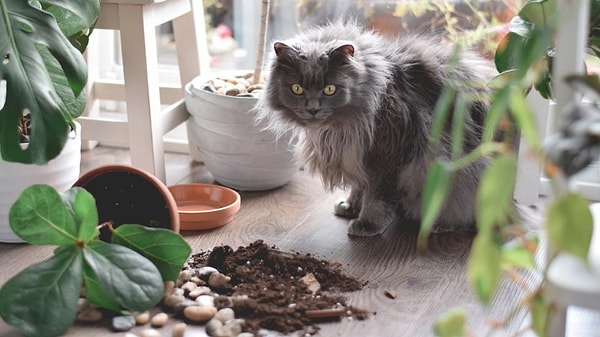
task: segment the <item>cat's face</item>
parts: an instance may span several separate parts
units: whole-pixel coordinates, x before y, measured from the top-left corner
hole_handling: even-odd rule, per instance
[[[343,107],[351,104],[354,88],[357,84],[355,70],[353,64],[354,47],[348,44],[342,45],[332,49],[324,50],[315,47],[302,49],[277,42],[275,46],[276,58],[272,66],[270,77],[270,87],[268,91],[270,104],[283,114],[284,118],[304,126],[332,125],[341,120]]]

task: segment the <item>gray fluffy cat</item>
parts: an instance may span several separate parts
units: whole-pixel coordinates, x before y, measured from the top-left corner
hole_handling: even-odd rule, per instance
[[[280,134],[292,130],[298,133],[300,156],[309,171],[319,173],[325,186],[331,190],[338,187],[351,189],[348,198],[334,204],[335,215],[350,218],[349,235],[372,236],[383,233],[392,223],[405,224],[414,223],[420,220],[422,190],[427,171],[436,157],[448,158],[450,150],[447,127],[439,147],[433,149],[429,144],[434,107],[445,85],[470,83],[483,84],[494,75],[493,69],[482,59],[470,53],[463,53],[459,62],[451,68],[448,63],[454,49],[433,39],[416,36],[390,41],[351,22],[339,22],[307,31],[285,41],[274,43],[274,53],[267,78],[266,93],[259,103],[259,118],[267,119],[271,128]],[[475,196],[479,179],[486,166],[486,161],[482,160],[457,173],[448,200],[433,231],[471,230],[475,228]],[[469,152],[479,144],[487,106],[484,102],[471,103],[465,129],[466,139],[464,149]]]

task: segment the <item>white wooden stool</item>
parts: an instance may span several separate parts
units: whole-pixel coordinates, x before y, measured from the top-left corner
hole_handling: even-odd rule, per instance
[[[98,46],[91,41],[87,51],[89,74],[87,91],[88,101],[86,113],[78,119],[82,125],[82,138],[86,140],[106,141],[129,144],[132,165],[147,171],[165,182],[164,146],[163,135],[188,119],[188,114],[185,108],[183,86],[201,73],[207,72],[209,68],[203,6],[201,0],[101,0],[101,8],[96,29],[120,30],[124,81],[104,80],[100,78],[97,65],[98,58],[94,51]],[[178,60],[181,85],[167,87],[159,83],[158,72],[156,26],[172,21]],[[99,118],[99,99],[106,99],[126,102],[127,121]]]
[[[568,254],[562,253],[557,256],[548,269],[547,292],[549,299],[554,305],[549,321],[548,337],[565,337],[567,310],[570,305],[600,311],[600,203],[595,203],[590,206],[594,221],[594,228],[588,258],[586,262]],[[572,224],[577,227],[577,222]]]

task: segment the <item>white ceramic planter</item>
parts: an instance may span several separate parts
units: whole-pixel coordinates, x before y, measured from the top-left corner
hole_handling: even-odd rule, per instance
[[[79,177],[80,172],[81,152],[81,126],[76,122],[77,131],[73,133],[73,137],[69,139],[60,155],[45,165],[26,164],[7,162],[0,160],[0,242],[15,243],[24,241],[14,234],[9,226],[8,215],[10,208],[24,189],[34,184],[46,184],[52,186],[60,191],[64,191],[70,188]]]
[[[265,125],[256,125],[253,109],[257,102],[257,98],[249,97],[237,97],[225,96],[209,92],[203,89],[209,77],[198,77],[186,85],[185,101],[187,109],[191,116],[188,122],[188,128],[191,140],[197,148],[202,160],[217,182],[226,186],[239,190],[254,191],[271,189],[285,185],[298,170],[298,166],[294,160],[293,147],[290,142],[290,136],[282,137],[277,140],[273,133],[265,129]]]

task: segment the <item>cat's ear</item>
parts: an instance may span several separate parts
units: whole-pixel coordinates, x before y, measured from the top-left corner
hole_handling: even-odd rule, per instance
[[[345,44],[343,45],[338,47],[334,49],[329,53],[331,58],[332,57],[338,56],[349,57],[353,57],[354,55],[355,49],[353,45],[349,44]]]
[[[289,52],[289,51],[293,50],[292,47],[291,47],[286,44],[282,42],[275,42],[274,45],[275,54],[278,56],[282,56]]]

